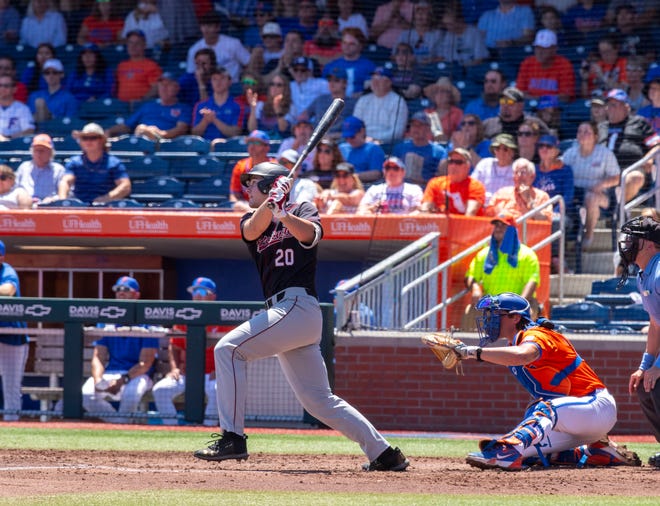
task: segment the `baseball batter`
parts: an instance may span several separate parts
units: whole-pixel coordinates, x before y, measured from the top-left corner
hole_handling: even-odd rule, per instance
[[[507,366],[522,385],[535,399],[529,406],[521,423],[509,433],[493,440],[485,440],[480,443],[480,452],[470,453],[465,462],[481,469],[498,468],[521,471],[539,460],[546,466],[550,463],[601,465],[639,464],[639,459],[618,448],[608,439],[607,434],[616,423],[617,411],[615,400],[597,375],[580,356],[567,338],[555,331],[552,323],[544,320],[535,322],[531,319],[529,302],[520,295],[507,292],[497,295],[485,295],[475,306],[482,316],[477,318],[477,326],[480,337],[480,346],[461,345],[457,351],[462,357]],[[509,347],[481,348],[497,341],[500,337],[508,339]]]
[[[645,351],[638,369],[630,375],[629,390],[631,395],[637,392],[642,410],[652,426],[656,440],[660,443],[660,385],[657,381],[660,375],[660,223],[647,216],[640,216],[625,223],[621,229],[623,237],[618,246],[623,268],[622,282],[626,279],[629,265],[635,263],[640,269],[637,279],[638,292],[642,295],[643,308],[649,313],[650,323]],[[660,469],[660,452],[649,458],[650,465]]]
[[[240,177],[247,192],[249,205],[254,211],[246,213],[241,220],[242,236],[256,264],[266,299],[266,311],[255,316],[224,336],[215,347],[218,412],[222,434],[212,434],[214,439],[208,447],[194,452],[194,456],[203,460],[248,459],[244,421],[247,390],[247,362],[276,355],[287,379],[299,401],[310,414],[359,444],[370,461],[362,468],[371,471],[404,471],[409,463],[400,450],[392,447],[364,416],[346,402],[332,393],[320,349],[322,318],[315,285],[318,245],[323,233],[318,212],[311,203],[290,204],[287,200],[291,185],[287,169],[276,163],[262,162]]]

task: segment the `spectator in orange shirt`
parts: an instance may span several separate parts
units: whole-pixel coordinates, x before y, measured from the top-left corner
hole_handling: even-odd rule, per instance
[[[342,51],[341,44],[341,36],[336,22],[329,14],[325,14],[318,22],[318,29],[312,40],[306,41],[303,46],[303,52],[305,56],[314,58],[322,65],[341,56]]]
[[[435,212],[473,216],[482,215],[485,201],[485,187],[481,182],[470,177],[471,157],[470,152],[462,148],[456,148],[449,153],[447,161],[448,175],[433,178],[428,182],[423,195],[421,212]]]
[[[240,179],[242,174],[248,172],[257,164],[267,161],[277,162],[274,158],[269,157],[268,154],[270,147],[270,137],[264,131],[258,130],[254,130],[246,137],[247,151],[250,156],[239,160],[233,168],[230,183],[230,190],[229,199],[233,204],[233,210],[239,212],[247,212],[250,208],[247,199],[248,197],[244,189]]]
[[[119,42],[124,24],[124,20],[116,15],[113,7],[115,3],[110,0],[95,0],[91,14],[83,20],[77,37],[77,43],[81,46],[92,43],[102,47]]]
[[[575,96],[575,74],[571,62],[566,58],[557,54],[557,36],[552,30],[542,29],[537,32],[534,42],[534,55],[525,58],[520,66],[516,81],[516,85],[527,97],[556,96],[562,101],[571,101]]]
[[[129,59],[119,63],[117,67],[117,99],[124,101],[138,101],[156,97],[157,92],[157,83],[162,71],[158,64],[145,56],[146,44],[146,39],[143,31],[135,30],[127,34],[126,47]]]
[[[519,158],[512,163],[514,185],[501,188],[492,195],[485,212],[486,216],[496,216],[505,211],[517,218],[551,199],[545,191],[532,187],[536,174],[535,166],[532,162],[524,158]],[[552,221],[552,206],[547,206],[535,215],[533,219]]]

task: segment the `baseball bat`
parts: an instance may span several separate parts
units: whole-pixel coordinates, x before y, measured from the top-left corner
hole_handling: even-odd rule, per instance
[[[324,114],[314,130],[295,164],[290,171],[288,177],[292,178],[300,165],[317,145],[337,119],[342,111],[344,106],[344,100],[340,98],[335,98]]]

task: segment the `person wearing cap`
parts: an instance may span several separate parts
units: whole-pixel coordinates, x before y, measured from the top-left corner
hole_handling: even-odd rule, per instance
[[[585,60],[580,67],[581,87],[581,92],[583,97],[589,97],[593,92],[598,91],[602,94],[606,94],[611,89],[625,88],[627,81],[627,59],[620,55],[620,44],[619,39],[610,34],[606,34],[599,39],[597,46],[598,49],[596,58],[589,60]]]
[[[193,114],[193,125],[191,133],[209,140],[230,138],[239,135],[242,130],[239,120],[241,111],[239,106],[230,95],[231,77],[223,67],[217,67],[211,70],[211,81],[213,92],[213,96],[207,100],[196,104]]]
[[[186,379],[186,345],[187,341],[185,337],[170,337],[168,345],[168,359],[170,368],[166,375],[153,386],[152,392],[157,411],[161,418],[164,425],[177,425],[177,411],[174,400],[185,393]],[[207,347],[205,353],[205,384],[206,404],[203,424],[209,426],[217,425],[217,406],[215,372],[215,362],[213,352],[214,344]],[[217,296],[217,287],[215,282],[207,277],[197,277],[187,289],[193,301],[215,301]],[[205,328],[207,336],[219,337],[233,327],[210,325]],[[179,334],[187,332],[187,325],[174,325],[172,329],[173,333]]]
[[[485,210],[485,216],[497,216],[500,212],[505,211],[517,218],[546,203],[551,199],[548,193],[533,186],[536,175],[535,165],[529,159],[519,158],[513,162],[512,169],[514,186],[505,186],[496,191],[487,203]],[[550,222],[554,216],[552,206],[545,206],[532,217],[532,219]]]
[[[32,200],[25,189],[15,184],[16,178],[14,171],[10,166],[4,164],[0,164],[0,210],[11,209],[28,209],[32,207]]]
[[[336,67],[328,70],[326,77],[328,84],[329,93],[323,94],[315,98],[312,102],[297,118],[311,121],[313,124],[319,121],[335,99],[340,97],[344,102],[344,106],[339,116],[328,131],[328,134],[338,139],[341,137],[341,127],[343,122],[347,117],[352,115],[357,99],[354,97],[346,95],[347,83],[347,74],[344,68]]]
[[[313,67],[310,59],[304,56],[294,59],[289,69],[290,74],[294,77],[290,83],[292,106],[292,112],[296,118],[319,96],[329,93],[328,83],[326,79],[313,77]]]
[[[47,89],[42,90],[38,90],[30,94],[28,98],[28,105],[34,117],[34,122],[43,122],[51,119],[67,117],[71,118],[76,116],[79,105],[75,97],[61,85],[64,77],[64,68],[60,60],[54,59],[50,59],[45,62],[42,68],[42,74],[47,84]]]
[[[21,409],[22,396],[21,388],[25,366],[29,352],[28,336],[21,330],[27,327],[25,322],[7,320],[3,318],[0,322],[0,328],[5,329],[12,328],[16,329],[17,334],[0,334],[0,376],[2,380],[2,391],[3,403],[2,407],[5,412],[3,416],[4,421],[19,421],[19,415],[15,412]],[[6,250],[5,243],[0,239],[0,299],[11,305],[11,299],[21,297],[19,277],[15,270],[6,260]]]
[[[153,49],[158,46],[165,47],[169,45],[169,32],[164,23],[160,13],[156,0],[140,0],[132,11],[129,12],[124,20],[122,32],[122,38],[126,38],[127,34],[135,30],[141,30],[145,35],[147,49]]]
[[[82,386],[82,403],[85,410],[92,413],[104,413],[98,418],[109,423],[130,423],[135,421],[128,415],[137,412],[143,395],[152,388],[153,382],[151,377],[159,346],[159,338],[145,337],[118,337],[107,335],[95,341],[91,363],[91,375]],[[140,298],[140,286],[135,278],[128,276],[121,276],[112,288],[117,300],[136,300]],[[119,401],[119,409],[114,408],[110,401]],[[107,325],[107,331],[114,330],[113,326]],[[106,325],[101,324],[100,329],[104,329]]]
[[[178,101],[179,83],[171,72],[165,72],[158,78],[157,85],[158,99],[146,102],[123,123],[116,124],[108,129],[107,136],[113,137],[123,134],[130,133],[156,141],[175,138],[189,133],[192,114],[191,107]]]
[[[510,86],[503,90],[499,100],[500,108],[499,114],[495,117],[489,118],[484,121],[484,133],[487,138],[492,138],[501,133],[505,133],[515,137],[520,126],[525,119],[529,118],[533,118],[539,123],[540,131],[544,134],[549,133],[547,125],[539,118],[536,118],[525,111],[525,98],[523,92],[514,87]]]
[[[225,35],[220,33],[221,29],[222,21],[218,13],[212,11],[200,19],[199,27],[202,34],[202,38],[193,44],[188,50],[186,68],[187,72],[194,72],[195,68],[194,61],[194,56],[199,49],[206,47],[213,49],[216,55],[217,65],[226,68],[232,78],[232,82],[238,82],[242,69],[250,62],[250,53],[241,43],[239,39]]]
[[[315,77],[321,77],[321,65],[317,60],[304,54],[304,39],[302,33],[296,29],[285,31],[283,52],[280,58],[276,60],[271,60],[264,65],[261,74],[270,77],[277,74],[284,74],[289,80],[293,80],[293,76],[290,72],[291,65],[295,59],[306,56],[312,64],[313,69],[312,74]]]
[[[430,101],[432,105],[424,110],[430,116],[433,139],[438,142],[448,142],[453,132],[457,130],[463,116],[463,111],[459,108],[461,97],[459,90],[451,81],[448,77],[442,76],[436,82],[429,85],[424,88],[424,94]]]
[[[638,115],[632,113],[626,92],[620,89],[611,89],[605,97],[606,101],[607,122],[599,124],[599,135],[598,142],[604,144],[613,151],[622,171],[645,156],[649,150],[660,143],[660,137],[646,119]],[[625,189],[625,202],[631,201],[643,188],[648,187],[652,184],[650,170],[653,161],[651,159],[647,166],[641,167],[627,174],[624,181]]]
[[[643,412],[650,424],[656,441],[660,442],[660,374],[660,306],[659,302],[660,258],[660,223],[649,216],[639,216],[628,221],[620,227],[622,236],[618,244],[618,250],[623,266],[621,279],[624,284],[628,276],[628,267],[635,264],[639,269],[636,279],[637,291],[641,294],[643,307],[649,314],[649,326],[645,349],[639,367],[630,376],[628,389],[630,394],[637,394]],[[660,452],[649,458],[649,465],[660,469]]]
[[[469,176],[471,164],[471,157],[470,152],[462,148],[455,148],[449,152],[447,163],[447,175],[435,177],[429,180],[425,188],[421,208],[421,212],[452,214],[458,214],[466,216],[479,216],[483,214],[483,207],[485,203],[485,187],[481,182]]]
[[[293,184],[289,196],[289,202],[300,203],[304,201],[314,203],[320,190],[320,186],[310,179],[305,177],[300,178],[301,170],[301,165],[299,165],[293,175]],[[289,170],[293,168],[300,156],[298,152],[294,149],[289,148],[278,154],[277,158],[279,164]]]
[[[353,165],[347,162],[342,162],[336,165],[333,178],[330,187],[322,191],[317,198],[315,203],[321,214],[353,214],[357,212],[358,206],[365,193],[362,183],[355,173]]]
[[[660,65],[650,71],[655,73],[650,73],[645,80],[645,92],[650,103],[638,110],[637,114],[645,118],[652,126],[656,133],[660,134]]]
[[[528,98],[537,98],[543,96],[556,96],[561,102],[568,102],[573,100],[575,96],[575,74],[571,62],[565,57],[557,54],[557,35],[553,31],[546,29],[537,31],[534,42],[534,54],[525,58],[520,65],[516,81],[516,87],[524,93]]]
[[[404,98],[392,90],[392,68],[380,66],[375,68],[371,75],[370,87],[372,92],[361,96],[357,101],[353,112],[354,116],[364,121],[368,136],[382,144],[394,144],[403,138],[408,120],[408,106]]]
[[[536,116],[544,122],[549,127],[549,133],[562,139],[560,129],[562,123],[561,116],[562,109],[558,97],[555,95],[544,95],[538,99],[536,107]]]
[[[429,180],[437,174],[439,163],[447,157],[447,153],[444,147],[435,142],[431,142],[431,124],[428,115],[423,111],[417,111],[410,119],[406,138],[395,145],[392,154],[404,161],[408,171],[406,175],[407,181],[422,185],[426,185]]]
[[[342,124],[342,130],[341,134],[344,140],[339,146],[340,151],[345,161],[349,162],[353,165],[358,176],[363,183],[369,183],[381,179],[382,175],[382,166],[385,159],[385,154],[381,146],[373,142],[367,140],[366,129],[363,121],[355,116],[348,116]]]
[[[425,0],[421,0],[414,3],[413,17],[411,27],[400,34],[397,42],[407,42],[413,47],[416,59],[421,65],[432,63],[440,59],[440,45],[442,41],[443,34],[436,24],[436,19],[431,2]]]
[[[275,21],[273,2],[267,1],[257,1],[253,12],[255,20],[243,29],[241,40],[244,46],[250,51],[262,43],[262,28],[266,23]]]
[[[471,260],[465,275],[465,285],[470,294],[470,302],[465,309],[465,316],[462,320],[461,326],[463,330],[474,329],[477,303],[484,295],[511,292],[522,296],[530,302],[534,316],[538,313],[538,302],[535,295],[537,289],[540,285],[540,263],[537,255],[532,249],[521,242],[519,238],[514,215],[505,209],[491,219],[492,229],[490,243],[479,251]]]
[[[329,13],[325,13],[318,21],[318,28],[311,40],[304,41],[303,52],[305,56],[316,58],[322,66],[341,55],[341,37],[337,23]]]
[[[64,46],[67,41],[67,26],[63,15],[56,9],[52,0],[31,0],[21,23],[19,43],[23,44],[36,48],[42,43],[49,43],[54,47]]]
[[[81,48],[77,57],[75,70],[68,75],[66,87],[80,103],[101,99],[110,98],[114,84],[113,70],[109,67],[98,46],[94,44],[87,44]]]
[[[80,46],[90,43],[103,47],[113,44],[117,44],[123,39],[122,32],[124,25],[124,20],[116,15],[115,2],[108,0],[95,0],[90,15],[83,19],[77,36],[77,44]]]
[[[499,48],[522,46],[531,43],[534,35],[535,20],[533,10],[527,5],[521,5],[515,0],[499,0],[499,7],[483,12],[479,18],[477,25],[478,29],[484,33],[486,46],[491,52],[491,56],[497,56]]]
[[[163,71],[156,61],[146,56],[146,38],[143,32],[139,30],[134,30],[126,34],[126,51],[128,58],[118,63],[116,70],[116,97],[120,100],[129,102],[145,100],[156,97],[158,80]]]
[[[10,75],[0,75],[0,142],[9,140],[13,138],[22,137],[34,133],[35,128],[34,119],[29,107],[15,99],[16,83],[15,78]]]
[[[268,161],[276,161],[275,159],[268,156],[270,148],[270,138],[268,134],[261,130],[254,130],[246,137],[247,151],[249,156],[238,161],[233,168],[230,181],[229,196],[229,201],[233,203],[233,210],[237,212],[246,212],[250,209],[247,198],[248,196],[241,182],[241,175],[249,171],[255,166],[260,163]]]
[[[327,77],[330,70],[337,67],[345,69],[348,77],[346,94],[350,96],[362,94],[365,90],[365,84],[369,79],[371,74],[376,66],[375,63],[362,55],[363,48],[367,40],[360,29],[350,27],[343,30],[341,39],[342,55],[338,58],[330,61],[323,67],[323,77]]]
[[[385,182],[370,186],[361,200],[356,214],[361,215],[386,214],[400,214],[413,215],[419,213],[423,195],[423,190],[419,185],[405,182],[406,167],[402,160],[391,156],[384,161],[382,170]]]
[[[500,98],[507,82],[504,73],[499,69],[488,69],[484,75],[483,88],[483,92],[480,97],[470,100],[464,109],[464,114],[476,114],[483,122],[487,119],[497,117],[500,111]]]
[[[492,140],[489,150],[493,156],[481,159],[476,165],[471,175],[474,178],[482,182],[486,190],[486,201],[488,202],[494,193],[502,187],[513,185],[513,180],[512,165],[517,153],[517,144],[515,140],[511,135],[505,134],[499,134]]]
[[[607,121],[607,115],[606,104],[604,96],[598,91],[594,92],[589,100],[590,115],[590,119],[597,124]]]
[[[108,153],[107,138],[103,128],[95,123],[87,123],[81,131],[75,131],[71,134],[79,141],[83,154],[74,156],[65,164],[65,173],[58,186],[58,198],[64,199],[72,196],[84,202],[92,204],[103,204],[115,200],[120,200],[129,196],[131,192],[131,182],[124,164],[116,157]]]
[[[54,161],[55,151],[51,137],[47,134],[38,134],[32,138],[30,147],[31,159],[21,163],[16,170],[16,186],[23,188],[31,198],[34,203],[46,203],[57,199],[59,184],[65,173],[65,168],[59,163]]]
[[[256,55],[260,53],[261,63],[261,69],[266,64],[272,60],[278,60],[283,55],[283,34],[280,26],[277,22],[271,21],[266,23],[265,23],[261,29],[261,34],[262,46],[258,46],[252,49],[251,54],[251,58],[254,59]]]
[[[298,119],[294,124],[292,130],[293,135],[282,140],[277,153],[278,160],[286,150],[292,149],[300,154],[306,146],[310,138],[313,131],[313,127],[310,121],[303,119]],[[313,169],[313,164],[316,148],[314,148],[300,164],[300,172],[306,172]]]
[[[203,48],[198,50],[194,57],[195,71],[191,73],[189,72],[184,73],[179,79],[179,84],[180,90],[178,96],[180,101],[192,107],[199,102],[208,100],[213,94],[213,89],[211,83],[211,71],[217,67],[215,52],[209,48]]]

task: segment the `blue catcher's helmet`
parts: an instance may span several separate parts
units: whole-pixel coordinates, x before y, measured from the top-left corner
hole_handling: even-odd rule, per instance
[[[500,336],[500,320],[502,314],[519,314],[530,323],[532,321],[529,302],[523,297],[517,294],[508,292],[504,292],[497,295],[486,295],[479,300],[476,305],[476,310],[481,311],[483,316],[475,318],[480,340],[479,346],[485,346],[498,340]]]

